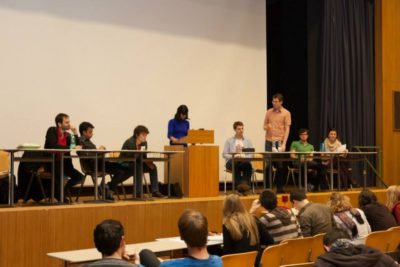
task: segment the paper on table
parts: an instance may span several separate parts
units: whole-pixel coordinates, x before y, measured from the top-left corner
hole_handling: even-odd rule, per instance
[[[346,144],[344,144],[340,146],[337,150],[337,152],[345,152],[346,150]]]

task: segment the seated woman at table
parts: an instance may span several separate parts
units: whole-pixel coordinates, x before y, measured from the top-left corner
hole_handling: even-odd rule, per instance
[[[188,115],[188,107],[185,105],[180,105],[177,109],[176,113],[173,119],[170,120],[168,124],[168,132],[167,136],[170,141],[170,145],[177,145],[181,144],[178,140],[186,136],[190,127]]]
[[[223,254],[229,254],[242,253],[252,251],[258,251],[258,255],[254,266],[258,266],[263,249],[262,245],[270,245],[274,244],[274,240],[268,233],[264,225],[255,217],[250,214],[245,208],[238,195],[231,194],[225,198],[223,208]]]
[[[328,135],[325,139],[323,143],[323,147],[322,152],[335,152],[344,153],[339,156],[345,158],[348,151],[345,147],[340,141],[338,137],[337,130],[333,128],[328,131]],[[344,189],[347,189],[349,184],[353,187],[357,186],[356,182],[353,181],[351,177],[351,172],[349,171],[350,165],[348,161],[340,161],[339,170],[340,168],[340,178]],[[336,169],[338,168],[338,161],[333,159],[333,168]],[[330,167],[330,160],[326,160],[322,163],[326,165],[328,170]]]

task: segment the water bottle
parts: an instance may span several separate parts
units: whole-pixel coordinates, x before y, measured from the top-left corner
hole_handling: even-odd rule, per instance
[[[325,145],[326,144],[322,143],[320,145],[320,152],[325,152]]]
[[[70,136],[70,149],[74,149],[76,147],[76,143],[75,136],[76,135],[72,134]]]

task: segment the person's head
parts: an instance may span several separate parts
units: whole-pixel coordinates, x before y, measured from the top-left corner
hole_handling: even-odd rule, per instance
[[[256,223],[253,217],[248,212],[244,206],[238,195],[232,194],[226,197],[224,201],[223,208],[223,223],[231,234],[233,240],[241,240],[243,237],[243,228],[247,230],[248,233],[250,233],[250,245],[257,245],[259,235]]]
[[[300,210],[308,203],[307,198],[307,197],[304,191],[300,190],[295,190],[290,193],[290,201],[295,209]]]
[[[303,142],[307,142],[309,135],[308,129],[304,128],[302,128],[298,130],[299,139]]]
[[[387,188],[387,208],[388,206],[389,210],[392,210],[393,207],[396,202],[400,201],[400,186],[398,185],[392,185]]]
[[[185,105],[180,105],[177,109],[176,113],[174,117],[177,120],[184,120],[188,119],[188,113],[189,111],[187,106]]]
[[[259,200],[262,207],[269,211],[270,211],[274,210],[277,206],[277,197],[275,193],[271,190],[267,190],[269,189],[265,190],[259,195]]]
[[[91,139],[93,135],[93,130],[95,127],[89,122],[82,122],[79,126],[79,131],[80,135],[84,137],[86,139]]]
[[[207,219],[201,212],[194,210],[185,210],[178,220],[178,227],[181,239],[184,240],[187,246],[193,248],[201,248],[205,247],[207,243],[208,231],[208,223]]]
[[[97,249],[102,255],[104,257],[110,256],[116,253],[120,254],[122,256],[125,248],[124,229],[122,225],[119,221],[113,220],[105,220],[96,226],[94,233],[94,242]]]
[[[55,118],[55,123],[57,127],[63,129],[61,130],[66,131],[70,129],[70,120],[68,115],[63,113],[59,113]]]
[[[142,125],[137,125],[139,126],[136,126],[133,132],[133,135],[137,142],[140,143],[146,142],[147,136],[149,133],[149,132],[148,128]]]
[[[360,192],[358,200],[359,202],[359,207],[363,207],[369,204],[372,204],[377,202],[377,198],[375,194],[376,193],[374,193],[368,189],[365,189]]]
[[[279,93],[272,95],[272,104],[274,109],[280,109],[282,107],[283,101],[283,95]]]
[[[332,193],[329,200],[328,204],[331,209],[333,213],[338,213],[350,210],[352,207],[349,197],[340,193]]]
[[[351,239],[351,238],[347,232],[347,231],[337,227],[335,227],[330,230],[330,231],[326,233],[323,239],[323,244],[326,251],[329,251],[333,243],[340,239],[352,240]]]
[[[334,142],[338,139],[338,137],[337,130],[334,128],[330,129],[328,132],[328,136],[327,136],[329,141],[333,143]]]
[[[239,137],[243,137],[244,127],[244,126],[243,122],[239,121],[235,121],[233,125],[233,128],[235,132],[235,135]]]

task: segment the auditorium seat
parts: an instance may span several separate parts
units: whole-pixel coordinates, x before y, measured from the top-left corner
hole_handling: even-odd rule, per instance
[[[223,264],[224,267],[250,267],[254,266],[254,263],[258,252],[256,251],[252,251],[250,252],[233,254],[225,255],[221,257]]]
[[[283,248],[287,246],[287,243],[280,243],[280,244],[269,246],[265,249],[264,249],[261,260],[261,266],[264,267],[278,267],[281,265],[282,261],[282,252]]]

